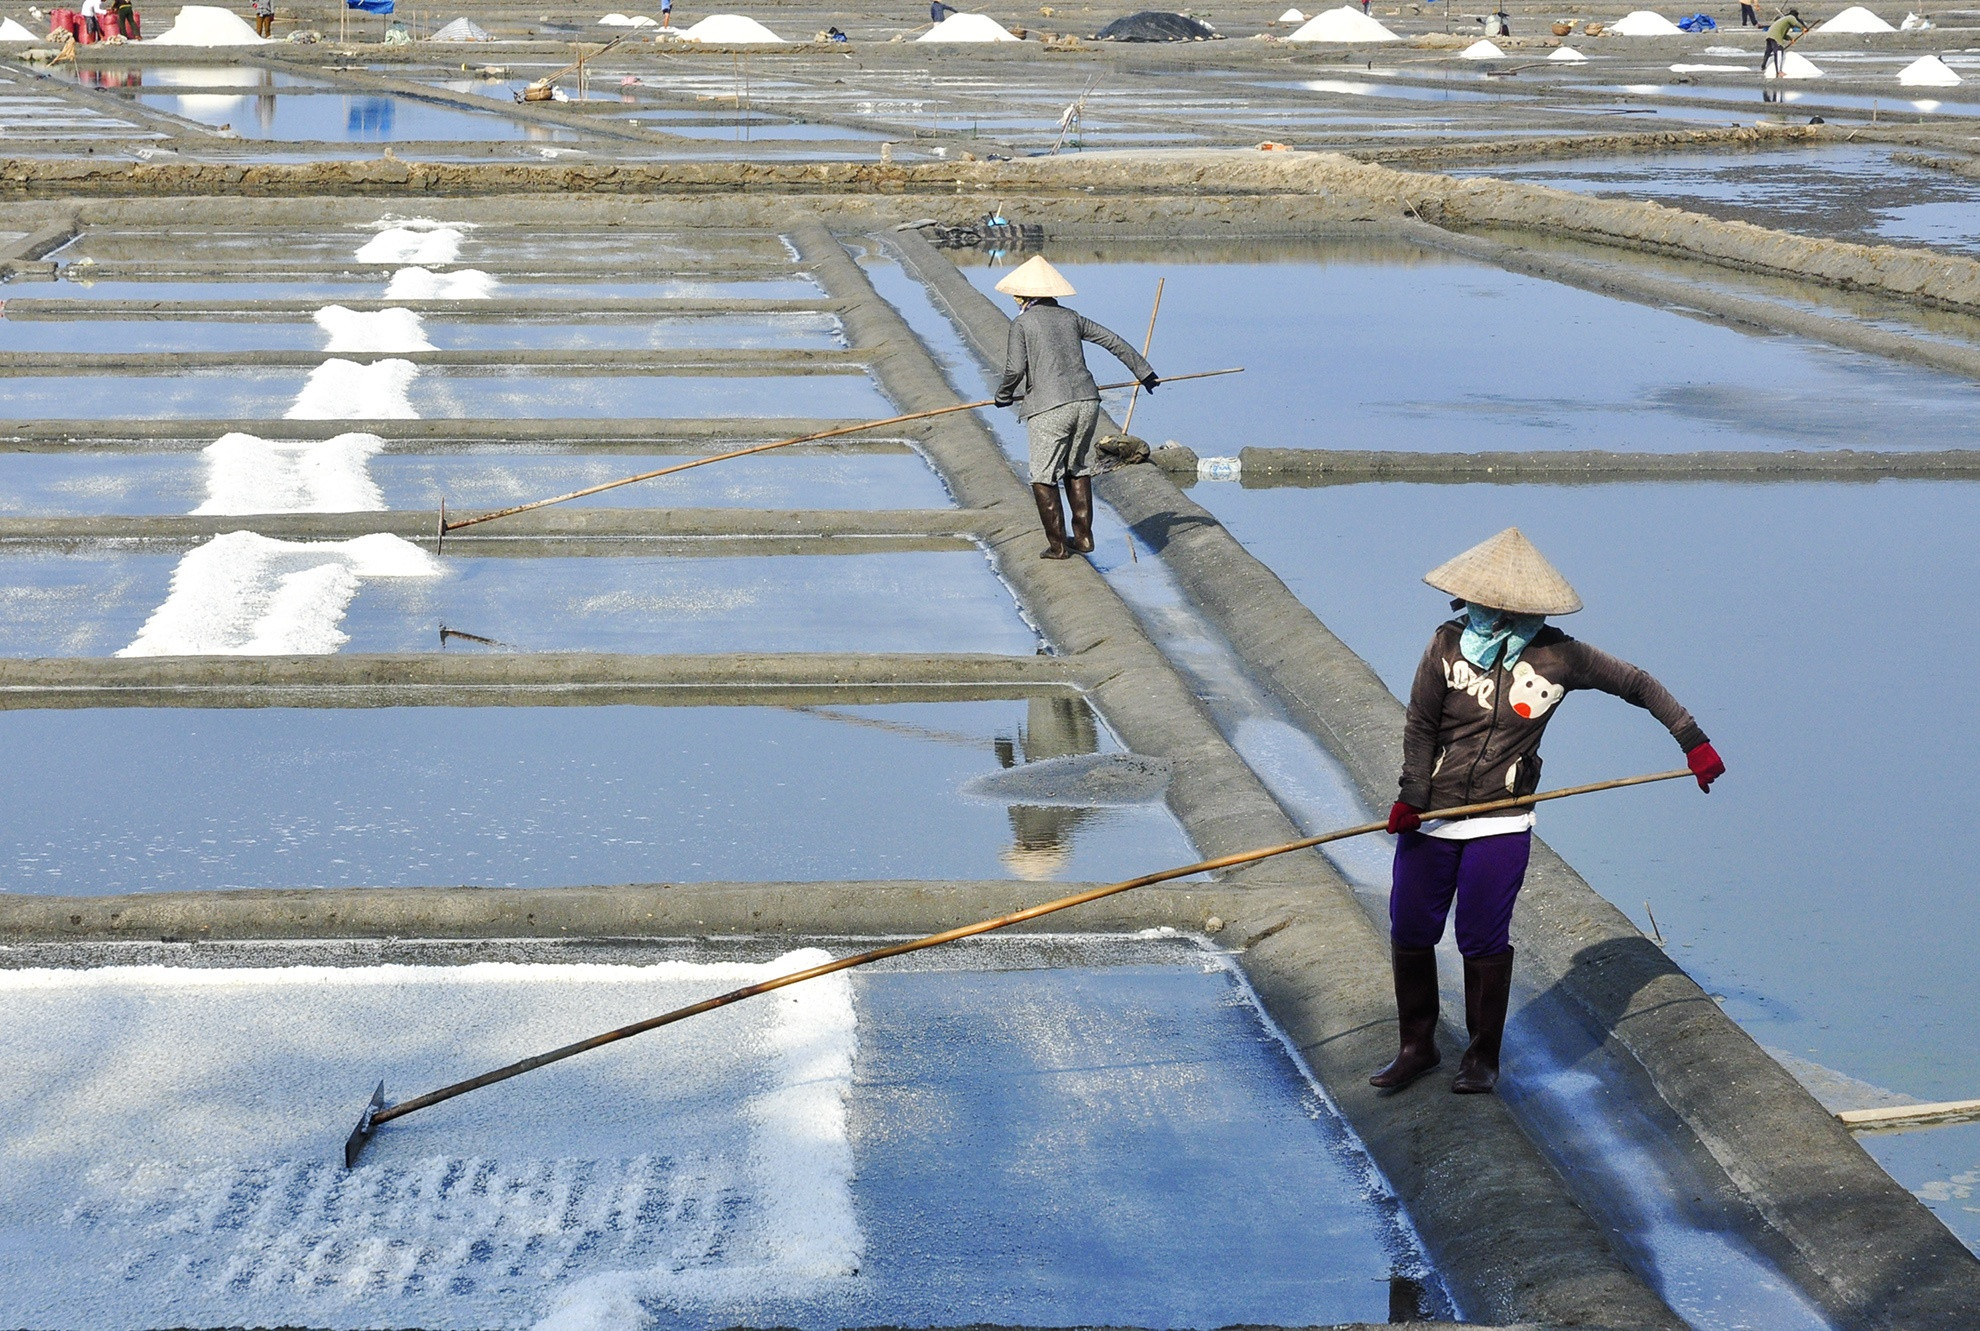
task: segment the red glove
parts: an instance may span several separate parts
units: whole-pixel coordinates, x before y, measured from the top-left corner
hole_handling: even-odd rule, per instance
[[[1393,804],[1388,818],[1387,831],[1392,834],[1416,831],[1420,827],[1422,810],[1401,801]]]
[[[1712,783],[1726,772],[1726,766],[1710,743],[1705,742],[1688,751],[1687,756],[1688,767],[1696,779],[1701,790],[1708,793]]]

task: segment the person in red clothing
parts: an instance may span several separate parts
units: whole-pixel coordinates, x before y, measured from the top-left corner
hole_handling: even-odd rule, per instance
[[[1577,593],[1516,527],[1508,529],[1429,572],[1423,581],[1456,597],[1451,607],[1464,612],[1438,628],[1415,673],[1405,726],[1399,794],[1387,822],[1397,840],[1389,908],[1400,1048],[1395,1060],[1369,1078],[1377,1088],[1402,1088],[1438,1066],[1439,988],[1435,952],[1455,900],[1457,943],[1463,958],[1469,1044],[1451,1089],[1458,1094],[1491,1092],[1497,1081],[1513,963],[1509,924],[1528,863],[1534,817],[1531,809],[1424,823],[1424,812],[1531,794],[1540,782],[1539,744],[1557,706],[1571,692],[1592,687],[1648,710],[1677,740],[1702,791],[1726,769],[1694,718],[1650,674],[1544,624],[1546,617],[1582,609]]]

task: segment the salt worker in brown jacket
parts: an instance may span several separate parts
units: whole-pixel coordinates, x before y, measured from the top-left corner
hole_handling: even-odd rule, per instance
[[[1092,550],[1092,477],[1098,471],[1094,448],[1100,409],[1098,387],[1084,360],[1083,342],[1092,341],[1118,357],[1145,390],[1152,393],[1161,382],[1148,362],[1116,333],[1058,304],[1058,298],[1076,294],[1071,284],[1042,257],[1033,257],[995,285],[997,291],[1016,297],[1020,311],[1010,330],[1003,378],[995,396],[996,406],[1022,401],[1018,411],[1029,435],[1029,468],[1034,498],[1049,543],[1041,558],[1062,559]],[[1071,517],[1070,544],[1060,506],[1059,487],[1063,480]]]
[[[1401,1088],[1437,1066],[1440,1001],[1435,951],[1455,897],[1457,943],[1463,958],[1468,1046],[1451,1089],[1459,1094],[1491,1092],[1496,1085],[1514,961],[1508,928],[1528,863],[1534,815],[1531,809],[1423,823],[1423,812],[1530,794],[1540,785],[1540,741],[1556,708],[1571,691],[1596,688],[1648,710],[1680,744],[1701,790],[1706,790],[1726,769],[1692,715],[1650,674],[1544,624],[1544,617],[1581,610],[1578,594],[1516,528],[1509,528],[1431,571],[1423,581],[1458,598],[1451,607],[1464,613],[1437,628],[1414,677],[1405,726],[1399,796],[1389,815],[1388,830],[1397,836],[1390,906],[1392,953],[1400,1032],[1399,1055],[1369,1079],[1376,1087]]]

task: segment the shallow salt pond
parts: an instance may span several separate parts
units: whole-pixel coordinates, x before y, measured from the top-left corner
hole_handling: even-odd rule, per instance
[[[1246,446],[1457,451],[1587,448],[1668,452],[1714,449],[1969,448],[1980,384],[1789,336],[1764,336],[1406,246],[1343,242],[1299,247],[1257,246],[1257,263],[1171,263],[1129,247],[1057,252],[1052,257],[1079,291],[1071,305],[1138,344],[1159,277],[1168,279],[1151,359],[1161,373],[1245,366],[1245,375],[1164,387],[1138,407],[1134,431],[1155,443],[1174,438],[1205,455],[1233,455]],[[1127,377],[1105,352],[1088,350],[1102,382]],[[973,266],[965,272],[986,293],[1004,273]]]
[[[363,277],[328,275],[320,279],[271,281],[90,279],[88,266],[70,264],[60,280],[17,287],[22,296],[112,301],[213,301],[312,300],[385,300],[389,273]],[[746,299],[817,300],[822,288],[805,275],[738,280],[698,278],[688,273],[676,277],[620,276],[594,281],[544,274],[502,276],[490,295],[502,299],[581,300],[608,304],[614,300],[693,299],[700,300]],[[347,261],[346,270],[376,268]],[[417,307],[424,302],[394,298],[398,302]],[[446,271],[473,266],[459,263]]]
[[[741,349],[829,349],[846,345],[838,319],[826,313],[722,316],[653,316],[577,322],[550,319],[456,320],[433,314],[420,320],[424,336],[437,350],[611,350],[736,348]],[[130,353],[208,351],[321,350],[330,336],[306,315],[264,319],[104,319],[98,318],[0,319],[0,352]]]
[[[592,1053],[381,1127],[355,1172],[341,1168],[341,1141],[379,1078],[393,1098],[855,948],[851,939],[770,959],[661,948],[639,965],[566,960],[462,965],[255,965],[248,951],[211,970],[175,964],[0,972],[9,1067],[0,1077],[0,1207],[15,1259],[0,1267],[0,1315],[34,1326],[128,1328],[244,1322],[325,1326],[526,1327],[561,1311],[576,1325],[634,1325],[646,1313],[669,1327],[1010,1324],[1307,1325],[1387,1320],[1396,1278],[1423,1277],[1421,1254],[1363,1153],[1282,1043],[1225,957],[1181,943],[1103,937],[945,950],[918,966],[827,977]]]
[[[139,105],[204,124],[229,129],[240,138],[327,142],[481,141],[485,140],[576,141],[583,135],[562,126],[530,124],[499,114],[483,114],[405,97],[288,91],[248,95],[229,92],[144,93],[135,94]]]
[[[1076,698],[819,707],[598,706],[19,710],[0,712],[0,737],[12,759],[0,783],[11,813],[0,835],[8,891],[73,895],[214,888],[397,885],[557,886],[637,882],[905,878],[1053,878],[1103,881],[1190,862],[1196,857],[1165,806],[1042,809],[986,803],[960,793],[968,778],[1001,770],[1005,760],[1119,748]]]

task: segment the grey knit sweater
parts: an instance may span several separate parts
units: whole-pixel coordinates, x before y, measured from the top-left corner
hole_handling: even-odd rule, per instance
[[[1021,420],[1071,402],[1099,399],[1097,384],[1086,365],[1082,342],[1093,341],[1120,359],[1138,381],[1154,373],[1148,362],[1116,333],[1060,305],[1040,302],[1029,307],[1013,321],[1009,334],[1004,374],[996,396],[1000,404],[1021,400],[1018,413]]]

